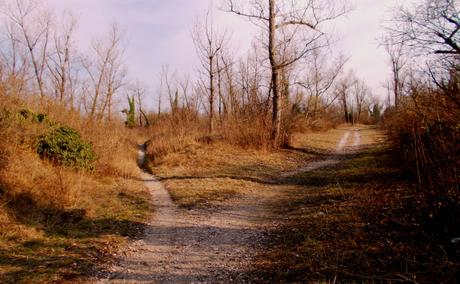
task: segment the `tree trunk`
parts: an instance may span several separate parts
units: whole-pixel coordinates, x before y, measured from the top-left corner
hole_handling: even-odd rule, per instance
[[[66,45],[65,51],[64,57],[64,61],[61,65],[61,80],[59,88],[60,98],[60,103],[63,103],[65,98],[66,91],[67,77],[67,67],[69,63],[70,59],[69,53],[69,49]],[[67,46],[69,39],[69,37],[67,37],[67,39],[66,44]]]
[[[397,67],[394,62],[394,69],[393,73],[394,77],[394,91],[395,107],[397,110],[399,103],[399,72]]]
[[[348,123],[350,122],[348,110],[348,108],[346,95],[344,92],[342,95],[342,99],[343,107],[345,118],[345,122]]]
[[[92,103],[90,114],[90,118],[93,119],[96,113],[98,97],[99,97],[99,90],[96,89],[94,97]]]
[[[278,77],[279,77],[278,68],[276,60],[276,41],[275,34],[276,30],[275,5],[275,0],[269,0],[269,57],[271,68],[271,75],[273,99],[272,127],[271,137],[274,147],[278,147],[280,142],[281,118],[281,99],[279,94]]]
[[[219,98],[218,104],[218,108],[220,124],[222,124],[223,118],[223,113],[222,115],[223,107],[223,102],[222,83],[221,68],[219,62],[219,57],[217,57],[216,60],[216,64],[218,79],[217,77],[218,83],[218,100]]]
[[[209,73],[210,87],[209,102],[210,106],[209,119],[209,134],[212,135],[214,130],[214,126],[213,121],[214,117],[214,80],[213,59],[214,59],[211,55],[209,58]]]
[[[314,109],[313,112],[313,120],[315,121],[317,117],[318,103],[319,98],[319,94],[317,92],[315,95]]]
[[[157,113],[159,117],[161,114],[161,92],[159,95],[158,104],[158,108]]]

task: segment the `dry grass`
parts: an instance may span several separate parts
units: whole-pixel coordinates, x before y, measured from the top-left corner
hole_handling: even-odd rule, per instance
[[[162,181],[170,192],[174,200],[181,206],[188,207],[217,207],[229,199],[238,197],[256,190],[264,190],[264,183],[270,183],[277,179],[280,172],[291,171],[303,164],[313,156],[301,152],[284,150],[274,151],[247,149],[221,142],[210,144],[192,144],[178,152],[170,154],[157,161],[152,165],[151,169]]]
[[[381,145],[387,144],[388,137],[387,136],[382,130],[377,128],[374,126],[360,126],[361,142],[362,147],[366,148],[378,145],[383,146]]]
[[[266,254],[260,255],[259,270],[276,272],[266,277],[275,282],[387,282],[402,281],[422,283],[442,282],[449,283],[458,281],[458,259],[455,255],[457,249],[450,244],[449,236],[441,236],[421,225],[414,216],[413,207],[409,209],[404,204],[415,199],[413,187],[403,174],[399,164],[395,163],[388,144],[382,144],[383,133],[373,128],[363,128],[361,132],[364,148],[361,153],[350,154],[338,165],[296,175],[292,177],[297,186],[286,187],[278,205],[278,216],[289,216],[289,222],[283,221],[283,226],[270,232],[272,239]],[[320,133],[317,137],[313,134],[309,143],[318,139],[322,145],[327,145],[329,141]]]
[[[155,171],[160,177],[167,177],[176,175],[189,176],[207,176],[209,177],[221,175],[243,175],[249,177],[273,177],[280,172],[292,170],[309,157],[307,154],[285,150],[270,151],[251,149],[246,149],[230,145],[222,142],[209,145],[205,144],[192,145],[179,152],[171,154],[158,162]]]
[[[291,145],[295,148],[302,148],[322,151],[331,152],[335,151],[338,142],[342,137],[345,131],[352,129],[350,126],[339,126],[339,127],[332,129],[328,131],[306,133],[306,134],[301,133],[294,135],[291,141]]]
[[[221,126],[219,132],[224,140],[229,144],[245,148],[268,149],[272,147],[270,139],[270,130],[266,118],[255,116],[250,116],[246,118],[232,119],[225,120]]]
[[[347,125],[341,125],[327,131],[303,133],[296,133],[291,140],[291,146],[295,148],[310,149],[313,151],[324,152],[331,152],[336,151],[337,143],[342,137],[346,131],[352,131],[358,128],[361,138],[361,145],[365,147],[384,142],[386,138],[381,131],[377,130],[375,126],[365,125],[357,125],[353,126]],[[344,148],[352,146],[354,137],[352,132]]]
[[[0,245],[0,281],[8,283],[54,282],[78,281],[94,272],[102,269],[99,265],[112,260],[114,247],[130,238],[134,238],[141,233],[144,221],[150,213],[150,196],[142,183],[133,179],[137,174],[135,138],[137,134],[114,124],[91,123],[75,113],[52,104],[38,108],[33,101],[28,103],[10,98],[0,97],[0,154]],[[95,173],[78,172],[40,159],[34,149],[34,141],[37,136],[47,131],[47,126],[28,121],[18,121],[15,115],[5,115],[4,111],[8,110],[11,114],[22,108],[28,108],[48,114],[50,120],[73,127],[81,133],[82,137],[92,143],[97,157]]]
[[[180,207],[191,209],[196,208],[206,208],[211,209],[219,206],[229,199],[241,196],[241,193],[248,189],[249,182],[238,180],[233,180],[229,178],[203,178],[201,179],[171,180],[164,183],[169,190],[172,198]]]

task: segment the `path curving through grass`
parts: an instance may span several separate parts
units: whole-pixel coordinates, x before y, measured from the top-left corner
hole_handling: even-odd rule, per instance
[[[266,252],[272,232],[282,226],[293,217],[288,214],[279,214],[284,208],[284,201],[299,185],[295,176],[335,166],[347,159],[347,153],[358,150],[362,140],[359,128],[352,129],[346,128],[336,143],[335,150],[318,158],[310,159],[291,170],[279,170],[270,176],[250,178],[244,176],[245,170],[233,175],[230,179],[220,175],[202,177],[186,175],[182,178],[175,175],[170,178],[164,176],[168,189],[155,177],[144,171],[140,172],[140,178],[150,190],[155,211],[153,218],[146,227],[144,237],[128,245],[122,252],[123,256],[104,278],[99,280],[100,283],[209,283],[235,282],[241,283],[266,281],[263,269],[270,269],[269,259],[260,259]],[[197,199],[194,205],[185,207],[176,205],[181,202],[171,198],[170,191],[174,192],[177,185],[170,181],[182,182],[189,186],[186,194],[192,194],[195,184],[201,185],[203,179],[207,181],[226,181],[231,184],[239,178],[244,186],[240,193],[230,198],[223,198],[218,207],[207,208],[207,200]],[[139,165],[143,164],[145,157],[145,147],[141,146],[139,153]],[[221,192],[217,188],[215,194]]]

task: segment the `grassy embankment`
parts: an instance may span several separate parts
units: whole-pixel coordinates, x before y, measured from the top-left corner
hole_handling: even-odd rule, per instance
[[[90,275],[103,270],[102,265],[109,263],[114,259],[117,247],[129,239],[139,237],[151,209],[149,203],[149,194],[141,182],[134,179],[138,173],[136,162],[137,149],[135,143],[129,138],[136,134],[124,129],[121,123],[107,124],[91,122],[61,107],[51,104],[45,107],[1,96],[0,106],[0,282],[8,283],[55,282],[83,282]],[[77,170],[54,163],[40,157],[37,153],[36,145],[38,137],[49,132],[56,126],[69,126],[78,131],[83,139],[91,143],[97,158],[94,162],[95,171]],[[34,117],[25,118],[17,113],[28,108],[35,114],[42,113],[47,115],[46,122],[39,123]]]

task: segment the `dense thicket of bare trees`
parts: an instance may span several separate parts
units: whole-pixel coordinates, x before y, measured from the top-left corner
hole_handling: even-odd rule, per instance
[[[107,37],[94,41],[91,52],[87,54],[79,53],[74,37],[76,25],[76,19],[71,15],[67,14],[61,19],[53,14],[42,2],[34,0],[11,0],[1,5],[0,10],[3,22],[0,28],[0,61],[2,81],[8,81],[6,94],[15,95],[38,93],[42,101],[46,99],[56,101],[71,108],[83,110],[94,119],[103,119],[112,120],[114,113],[115,97],[125,83],[126,72],[123,63],[123,34],[117,26],[113,25]]]
[[[312,52],[311,56],[307,57],[305,65],[307,71],[300,75],[297,84],[303,88],[306,92],[305,111],[306,118],[312,118],[313,121],[317,119],[320,108],[324,111],[332,105],[338,96],[327,96],[331,91],[332,89],[336,88],[336,83],[342,72],[347,60],[344,56],[339,55],[336,60],[331,60],[330,50],[328,49],[322,50],[318,49]]]

